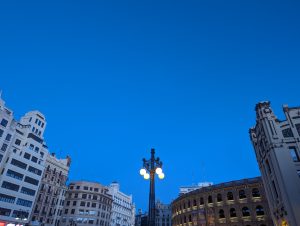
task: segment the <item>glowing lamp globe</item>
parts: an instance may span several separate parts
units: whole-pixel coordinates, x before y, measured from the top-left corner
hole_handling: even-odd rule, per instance
[[[162,173],[162,169],[159,167],[155,169],[157,170],[156,171],[155,170],[156,174],[158,174],[158,175]]]
[[[144,176],[146,173],[146,171],[143,167],[140,171],[140,175]]]
[[[150,178],[150,175],[147,173],[144,174],[144,179],[147,180]]]
[[[165,176],[164,173],[161,173],[158,175],[159,179],[164,179]]]

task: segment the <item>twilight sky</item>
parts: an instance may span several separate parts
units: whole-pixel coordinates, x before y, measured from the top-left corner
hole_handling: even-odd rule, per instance
[[[164,164],[165,180],[157,182],[157,198],[167,203],[177,197],[179,186],[204,181],[221,182],[257,176],[259,172],[248,134],[248,128],[255,124],[255,104],[262,100],[270,100],[276,114],[282,118],[282,104],[299,105],[300,59],[300,1],[293,0],[279,1],[219,1],[215,0],[157,1],[74,0],[70,1],[10,1],[0,2],[0,87],[3,91],[3,97],[18,119],[27,111],[38,109],[45,115],[48,123],[45,136],[49,149],[61,157],[72,156],[70,180],[93,180],[106,185],[115,180],[119,181],[124,192],[133,194],[137,208],[147,209],[149,183],[137,174],[142,164],[141,158],[150,158],[150,148],[154,147]]]

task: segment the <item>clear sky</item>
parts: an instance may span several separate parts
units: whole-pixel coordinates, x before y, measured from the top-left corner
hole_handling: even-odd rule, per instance
[[[300,59],[300,1],[287,0],[283,1],[217,1],[213,0],[155,1],[74,0],[70,1],[10,1],[0,2],[0,87],[3,91],[3,98],[18,118],[27,111],[38,109],[45,115],[48,123],[45,136],[49,149],[61,157],[72,156],[70,180],[86,179],[99,182],[106,185],[115,180],[119,181],[124,192],[133,194],[137,207],[147,209],[149,183],[141,178],[138,173],[143,157],[150,158],[150,148],[154,147],[164,164],[165,180],[157,182],[157,198],[166,203],[177,197],[179,186],[204,181],[221,182],[257,176],[259,172],[248,134],[248,128],[255,124],[255,104],[262,100],[270,100],[276,113],[282,118],[282,104],[299,105]]]

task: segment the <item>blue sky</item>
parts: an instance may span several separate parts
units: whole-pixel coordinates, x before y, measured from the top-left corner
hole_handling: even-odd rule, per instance
[[[137,207],[147,209],[149,184],[139,176],[138,171],[142,164],[141,158],[150,156],[150,148],[154,147],[164,163],[165,180],[157,182],[157,198],[168,203],[177,196],[179,186],[204,181],[220,182],[256,176],[259,172],[248,134],[248,128],[255,124],[255,104],[262,100],[270,100],[278,116],[283,117],[281,105],[299,106],[300,58],[300,1],[136,1],[1,1],[0,6],[0,87],[3,91],[3,98],[18,118],[27,111],[37,109],[44,113],[48,123],[45,136],[50,150],[63,157],[69,154],[72,158],[70,180],[85,179],[107,184],[115,180],[119,181],[124,192],[133,194]]]

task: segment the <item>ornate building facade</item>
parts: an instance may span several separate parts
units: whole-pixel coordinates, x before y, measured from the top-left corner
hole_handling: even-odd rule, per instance
[[[112,206],[112,196],[107,192],[109,191],[107,187],[95,182],[78,181],[76,182],[72,182],[69,184],[69,188],[66,194],[61,225],[65,226],[70,225],[82,226],[87,225],[92,225],[109,226],[110,222]]]
[[[190,225],[205,226],[272,226],[273,224],[271,219],[267,201],[265,196],[265,192],[261,178],[257,177],[258,178],[247,179],[219,184],[199,189],[180,196],[172,202],[172,226],[186,226]]]
[[[31,216],[31,220],[32,224],[36,225],[51,226],[56,226],[60,225],[60,221],[62,214],[62,210],[64,205],[65,195],[67,188],[66,183],[68,176],[71,160],[68,156],[66,159],[57,159],[54,153],[52,154],[48,154],[46,160],[46,169],[44,170],[42,182],[40,186],[37,198],[34,206],[34,210]]]
[[[277,119],[270,106],[270,102],[261,102],[256,105],[256,126],[250,129],[250,136],[254,147],[257,160],[262,176],[265,188],[267,192],[267,196],[273,220],[276,226],[287,225],[293,226],[296,225],[300,225],[300,151],[300,107],[294,108],[290,108],[284,105],[283,109],[286,119],[282,120]]]
[[[112,197],[113,201],[111,215],[111,221],[110,226],[134,226],[135,216],[135,205],[133,204],[132,195],[127,195],[120,191],[120,187],[119,183],[115,182],[114,182],[109,185],[109,193]]]

